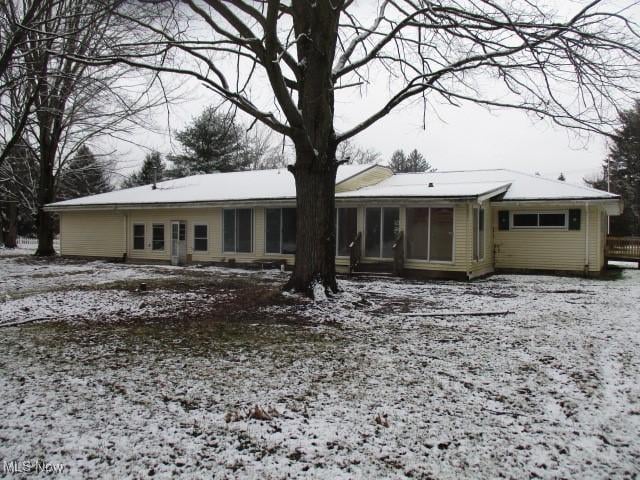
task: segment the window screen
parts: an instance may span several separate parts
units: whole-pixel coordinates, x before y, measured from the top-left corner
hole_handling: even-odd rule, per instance
[[[145,228],[144,224],[137,224],[133,226],[133,249],[138,250],[143,250],[145,247]]]
[[[195,225],[194,228],[194,248],[193,246],[194,251],[208,251],[208,225],[201,224],[203,225]]]
[[[165,228],[164,224],[153,224],[152,229],[152,250],[164,250],[165,242]]]

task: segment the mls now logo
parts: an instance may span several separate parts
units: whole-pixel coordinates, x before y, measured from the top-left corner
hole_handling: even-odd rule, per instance
[[[64,464],[47,463],[40,460],[36,460],[32,461],[10,461],[12,462],[3,461],[2,470],[3,474],[15,474],[28,473],[37,474],[41,473],[48,474],[60,474],[64,472]]]

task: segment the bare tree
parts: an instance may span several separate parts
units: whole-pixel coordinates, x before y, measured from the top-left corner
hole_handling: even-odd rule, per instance
[[[318,281],[329,291],[336,291],[335,262],[334,196],[338,145],[362,132],[408,100],[417,99],[425,103],[425,117],[429,103],[441,100],[457,105],[465,101],[488,106],[520,109],[575,129],[608,134],[616,107],[626,100],[638,84],[639,36],[629,11],[637,2],[629,0],[625,9],[609,9],[603,0],[561,5],[572,12],[564,15],[529,0],[514,0],[507,3],[490,0],[380,0],[374,10],[372,3],[349,0],[292,1],[263,0],[250,3],[240,0],[160,0],[138,4],[147,8],[144,21],[131,19],[157,34],[156,43],[164,55],[180,53],[181,62],[170,65],[143,55],[84,57],[85,62],[114,62],[189,75],[201,81],[211,91],[289,139],[295,147],[295,163],[291,168],[297,188],[297,246],[295,267],[287,288],[309,293]],[[374,112],[341,129],[336,129],[337,108],[345,103],[336,101],[336,96],[366,95],[367,80],[386,71],[390,78],[390,93]],[[368,19],[365,26],[359,19]]]
[[[376,163],[380,161],[382,156],[380,152],[372,148],[362,148],[349,138],[339,144],[337,148],[336,155],[337,160],[350,164],[365,164]]]
[[[29,112],[19,134],[19,144],[30,150],[29,157],[37,159],[39,169],[37,177],[37,205],[38,255],[51,255],[55,253],[53,246],[53,216],[42,208],[56,199],[58,174],[81,147],[100,137],[109,135],[119,137],[131,127],[141,122],[141,113],[165,100],[161,95],[154,97],[149,89],[156,77],[152,73],[148,79],[124,64],[91,66],[71,58],[114,53],[115,44],[119,53],[127,50],[121,40],[131,38],[130,27],[112,15],[113,4],[98,1],[68,0],[44,0],[49,3],[36,28],[28,28],[19,47],[21,61],[14,61],[5,72],[5,78],[24,80],[15,83],[7,95],[10,99],[5,109],[5,122],[11,122],[16,112]],[[10,145],[11,140],[4,138],[4,147]],[[6,148],[10,159],[11,150]]]

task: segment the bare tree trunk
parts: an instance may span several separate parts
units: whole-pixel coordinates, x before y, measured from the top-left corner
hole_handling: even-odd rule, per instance
[[[326,291],[337,292],[337,285],[335,275],[335,254],[336,248],[335,225],[335,181],[337,168],[335,158],[327,158],[324,162],[310,161],[300,158],[303,153],[297,153],[296,166],[292,168],[296,184],[297,223],[296,228],[296,254],[294,271],[285,288],[313,296],[313,289],[316,284],[322,285]]]
[[[8,202],[8,226],[7,235],[5,239],[5,247],[10,248],[17,248],[17,202]]]
[[[52,256],[56,253],[53,247],[54,227],[53,217],[51,213],[44,211],[43,207],[47,204],[53,202],[55,198],[54,175],[54,167],[55,149],[51,148],[47,144],[42,144],[40,167],[40,176],[38,188],[38,211],[37,215],[38,235],[38,247],[35,254],[38,256]]]

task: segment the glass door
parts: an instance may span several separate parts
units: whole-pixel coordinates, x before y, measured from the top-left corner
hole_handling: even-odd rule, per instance
[[[365,213],[365,256],[372,258],[393,258],[393,245],[399,233],[399,208],[395,207],[386,207],[382,208],[366,208]]]

